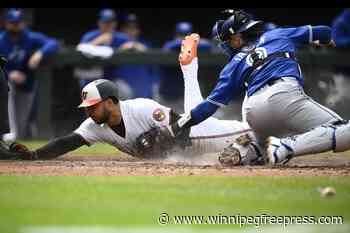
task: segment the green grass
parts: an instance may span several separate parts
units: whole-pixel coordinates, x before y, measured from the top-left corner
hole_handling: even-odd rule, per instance
[[[350,215],[350,181],[348,177],[338,177],[334,178],[326,177],[186,177],[46,177],[0,176],[0,232],[5,233],[17,232],[24,226],[95,226],[144,227],[153,228],[160,227],[157,223],[157,217],[162,213],[167,212],[170,216],[179,215],[255,215],[267,214],[272,215],[298,215],[307,216],[311,215],[320,216],[326,215],[343,216],[345,223],[349,223]],[[335,187],[337,191],[336,197],[322,199],[317,191],[317,187],[329,185]],[[203,225],[198,227],[213,229],[224,227],[229,229],[239,227],[236,225]],[[174,226],[161,226],[165,230]]]
[[[90,227],[94,226],[134,228],[155,228],[169,232],[175,225],[159,226],[157,222],[158,216],[162,213],[168,213],[170,217],[177,215],[201,215],[205,216],[214,215],[266,215],[331,216],[343,216],[345,223],[349,225],[350,213],[350,179],[346,177],[62,177],[0,176],[0,233],[24,232],[23,227],[33,226],[44,227]],[[110,154],[119,154],[113,146],[99,144],[89,147],[83,147],[77,150],[73,154],[99,155]],[[216,233],[218,229],[239,229],[238,225],[182,225],[182,227],[198,229],[214,229]],[[316,188],[325,186],[332,186],[336,188],[337,192],[336,196],[331,198],[321,198]],[[47,142],[41,141],[23,142],[32,149],[38,148]],[[326,232],[350,232],[349,228],[341,231],[338,224],[335,231]],[[305,232],[305,229],[298,229],[297,232]],[[322,233],[326,229],[322,226]],[[59,230],[50,232],[63,232]]]

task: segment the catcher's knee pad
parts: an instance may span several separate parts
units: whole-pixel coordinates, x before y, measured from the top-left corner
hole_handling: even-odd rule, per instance
[[[342,152],[350,149],[350,125],[347,121],[341,120],[332,123],[323,125],[314,129],[303,135],[303,139],[298,141],[300,141],[299,146],[304,145],[305,148],[309,148],[311,144],[314,145],[311,150],[302,151],[305,153],[314,153],[313,148],[317,152],[322,151],[326,151],[331,149],[335,152]]]
[[[334,130],[332,136],[333,151],[336,152],[342,152],[350,149],[350,125],[348,121],[339,121],[333,124]]]

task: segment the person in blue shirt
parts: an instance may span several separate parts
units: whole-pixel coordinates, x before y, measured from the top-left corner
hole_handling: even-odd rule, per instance
[[[347,8],[342,11],[340,15],[339,15],[333,20],[332,27],[332,36],[338,48],[350,49],[350,8]],[[350,71],[349,67],[336,66],[335,68],[335,72],[344,75],[345,75],[348,79],[350,75]]]
[[[166,50],[174,51],[179,52],[181,47],[181,43],[185,36],[191,34],[193,31],[193,27],[192,23],[188,22],[178,22],[175,26],[175,35],[174,39],[171,40],[166,42],[163,47],[165,51]],[[198,50],[201,51],[207,51],[212,49],[212,45],[210,41],[206,39],[202,38],[201,38],[198,45]]]
[[[343,10],[341,14],[334,19],[332,26],[332,36],[338,48],[350,48],[350,8],[348,8]]]
[[[183,85],[181,81],[181,72],[175,67],[163,67],[160,79],[159,92],[160,97],[159,101],[164,104],[172,107],[175,111],[179,112],[183,111],[183,100],[184,92]],[[171,40],[166,42],[163,46],[163,51],[170,51],[178,53],[181,48],[181,42],[185,37],[193,32],[193,27],[192,23],[188,22],[179,22],[175,25],[175,29],[174,38]],[[203,52],[212,52],[213,48],[212,44],[209,40],[205,39],[201,39],[198,46],[198,51]]]
[[[123,80],[130,90],[131,94],[130,98],[154,98],[154,92],[159,84],[159,74],[158,70],[156,66],[148,65],[141,65],[122,65],[118,67],[116,74],[119,82]],[[136,14],[129,14],[125,16],[121,26],[121,31],[129,36],[130,41],[123,44],[118,50],[129,51],[144,52],[151,48],[151,43],[142,38],[141,35],[142,32],[140,26],[140,22]]]
[[[80,42],[81,44],[85,43],[98,46],[98,45],[109,46],[114,49],[118,49],[124,43],[129,41],[129,37],[124,33],[120,32],[116,30],[118,23],[117,16],[114,10],[110,9],[103,9],[99,12],[98,21],[97,19],[98,28],[88,32],[83,35]],[[113,79],[116,77],[117,67],[105,67],[103,74],[104,78]],[[85,86],[87,83],[91,82],[91,79],[81,79],[80,82],[81,87]],[[96,77],[93,79],[98,79],[103,77]]]
[[[9,111],[10,113],[10,120],[11,134],[5,136],[9,136],[9,140],[13,140],[18,137],[23,138],[27,136],[28,132],[30,113],[33,107],[37,107],[33,105],[37,86],[33,73],[40,64],[43,58],[57,51],[59,47],[58,42],[54,39],[47,36],[39,32],[31,31],[26,25],[23,19],[23,12],[19,9],[9,9],[5,14],[5,30],[0,33],[0,54],[3,54],[8,61],[6,68],[8,75],[8,79],[11,87]]]
[[[287,28],[278,28],[265,32],[262,28],[263,22],[251,20],[245,12],[232,10],[231,15],[225,21],[220,21],[216,31],[217,38],[223,43],[227,43],[234,49],[238,51],[220,73],[218,83],[207,99],[185,114],[175,123],[171,127],[163,128],[163,134],[176,138],[187,137],[190,127],[200,123],[215,113],[218,108],[226,105],[240,93],[245,91],[247,96],[243,104],[243,111],[244,117],[255,132],[262,145],[266,142],[266,159],[270,164],[283,163],[295,156],[323,152],[331,150],[338,152],[350,149],[350,124],[331,110],[319,104],[304,93],[303,87],[304,79],[295,55],[298,48],[313,43],[329,47],[335,46],[331,36],[331,28],[327,26],[306,26]]]

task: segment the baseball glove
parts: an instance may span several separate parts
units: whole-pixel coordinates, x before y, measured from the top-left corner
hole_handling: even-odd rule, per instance
[[[241,156],[240,152],[236,147],[235,149],[234,144],[230,144],[228,147],[224,148],[224,150],[223,151],[219,153],[218,161],[224,166],[236,166],[240,165],[241,161]]]
[[[13,159],[28,160],[33,160],[37,159],[36,154],[32,151],[29,150],[25,145],[15,142],[9,146],[9,151],[13,153],[16,158]]]
[[[150,159],[151,158],[164,158],[167,153],[175,144],[175,138],[171,136],[170,132],[169,131],[166,127],[155,127],[142,134],[136,139],[137,157],[146,158]]]

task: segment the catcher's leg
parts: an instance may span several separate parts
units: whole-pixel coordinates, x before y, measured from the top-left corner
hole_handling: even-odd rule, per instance
[[[350,149],[350,122],[341,120],[331,124],[326,124],[318,127],[308,132],[294,136],[280,139],[272,137],[269,138],[267,144],[267,159],[270,164],[284,163],[288,161],[292,157],[325,152],[332,150],[335,152],[342,152]]]

